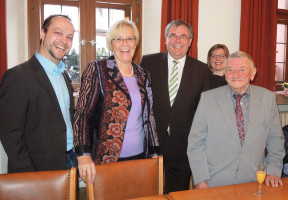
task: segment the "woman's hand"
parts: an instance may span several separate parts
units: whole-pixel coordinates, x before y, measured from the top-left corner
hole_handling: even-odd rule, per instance
[[[78,167],[80,175],[80,177],[85,183],[86,179],[86,175],[88,179],[88,184],[92,184],[96,176],[96,169],[95,164],[92,160],[91,156],[87,155],[83,156],[81,156],[77,157],[78,161]]]

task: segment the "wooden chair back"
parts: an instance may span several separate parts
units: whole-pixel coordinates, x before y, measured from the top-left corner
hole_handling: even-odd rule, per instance
[[[72,168],[71,170],[46,171],[28,172],[16,173],[4,174],[0,174],[0,199],[7,200],[29,200],[76,200],[76,195],[77,173],[76,168]]]
[[[156,195],[163,195],[163,159],[162,155],[157,157],[153,158],[119,162],[99,165],[96,165],[96,177],[94,183],[86,185],[88,200],[116,200],[114,199],[120,200],[125,199],[142,197]]]

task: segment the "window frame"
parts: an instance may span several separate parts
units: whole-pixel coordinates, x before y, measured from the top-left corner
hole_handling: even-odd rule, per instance
[[[98,7],[113,8],[122,8],[126,7],[125,15],[128,13],[127,9],[130,8],[130,19],[135,22],[136,25],[139,30],[140,37],[140,41],[133,59],[133,63],[139,64],[142,57],[142,39],[141,41],[142,33],[142,0],[27,0],[28,34],[28,56],[32,57],[39,48],[40,44],[40,35],[41,27],[43,20],[44,12],[43,14],[44,4],[48,3],[62,5],[66,5],[79,6],[80,26],[80,41],[83,39],[87,41],[95,40],[96,30],[92,30],[95,25],[95,10],[96,4]],[[85,68],[88,62],[96,59],[96,48],[81,45],[80,50],[80,58],[81,60],[79,64],[80,70],[80,79]],[[72,87],[76,90],[80,87],[80,83],[75,83]]]
[[[285,54],[285,59],[284,72],[284,76],[283,81],[275,81],[274,87],[276,91],[283,90],[282,84],[288,81],[288,10],[284,9],[278,9],[278,5],[277,7],[277,25],[279,24],[283,24],[287,26],[286,37],[287,39],[285,49],[286,49]],[[277,45],[277,40],[276,43]],[[276,53],[277,55],[277,50]]]

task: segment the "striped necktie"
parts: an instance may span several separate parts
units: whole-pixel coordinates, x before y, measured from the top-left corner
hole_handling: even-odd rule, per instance
[[[179,61],[173,60],[174,65],[172,69],[171,76],[170,74],[169,89],[170,105],[172,106],[176,96],[178,89],[178,65]]]

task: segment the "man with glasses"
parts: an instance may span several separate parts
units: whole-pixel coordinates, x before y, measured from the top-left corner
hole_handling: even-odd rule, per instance
[[[191,26],[182,20],[175,20],[168,24],[165,31],[167,50],[166,52],[143,56],[140,65],[150,72],[154,105],[154,111],[159,139],[161,152],[164,156],[165,180],[165,192],[168,193],[174,191],[187,190],[189,187],[191,172],[186,152],[187,150],[188,136],[192,122],[199,100],[201,92],[205,91],[209,89],[209,69],[207,65],[187,55],[190,46],[193,38],[193,31]]]

